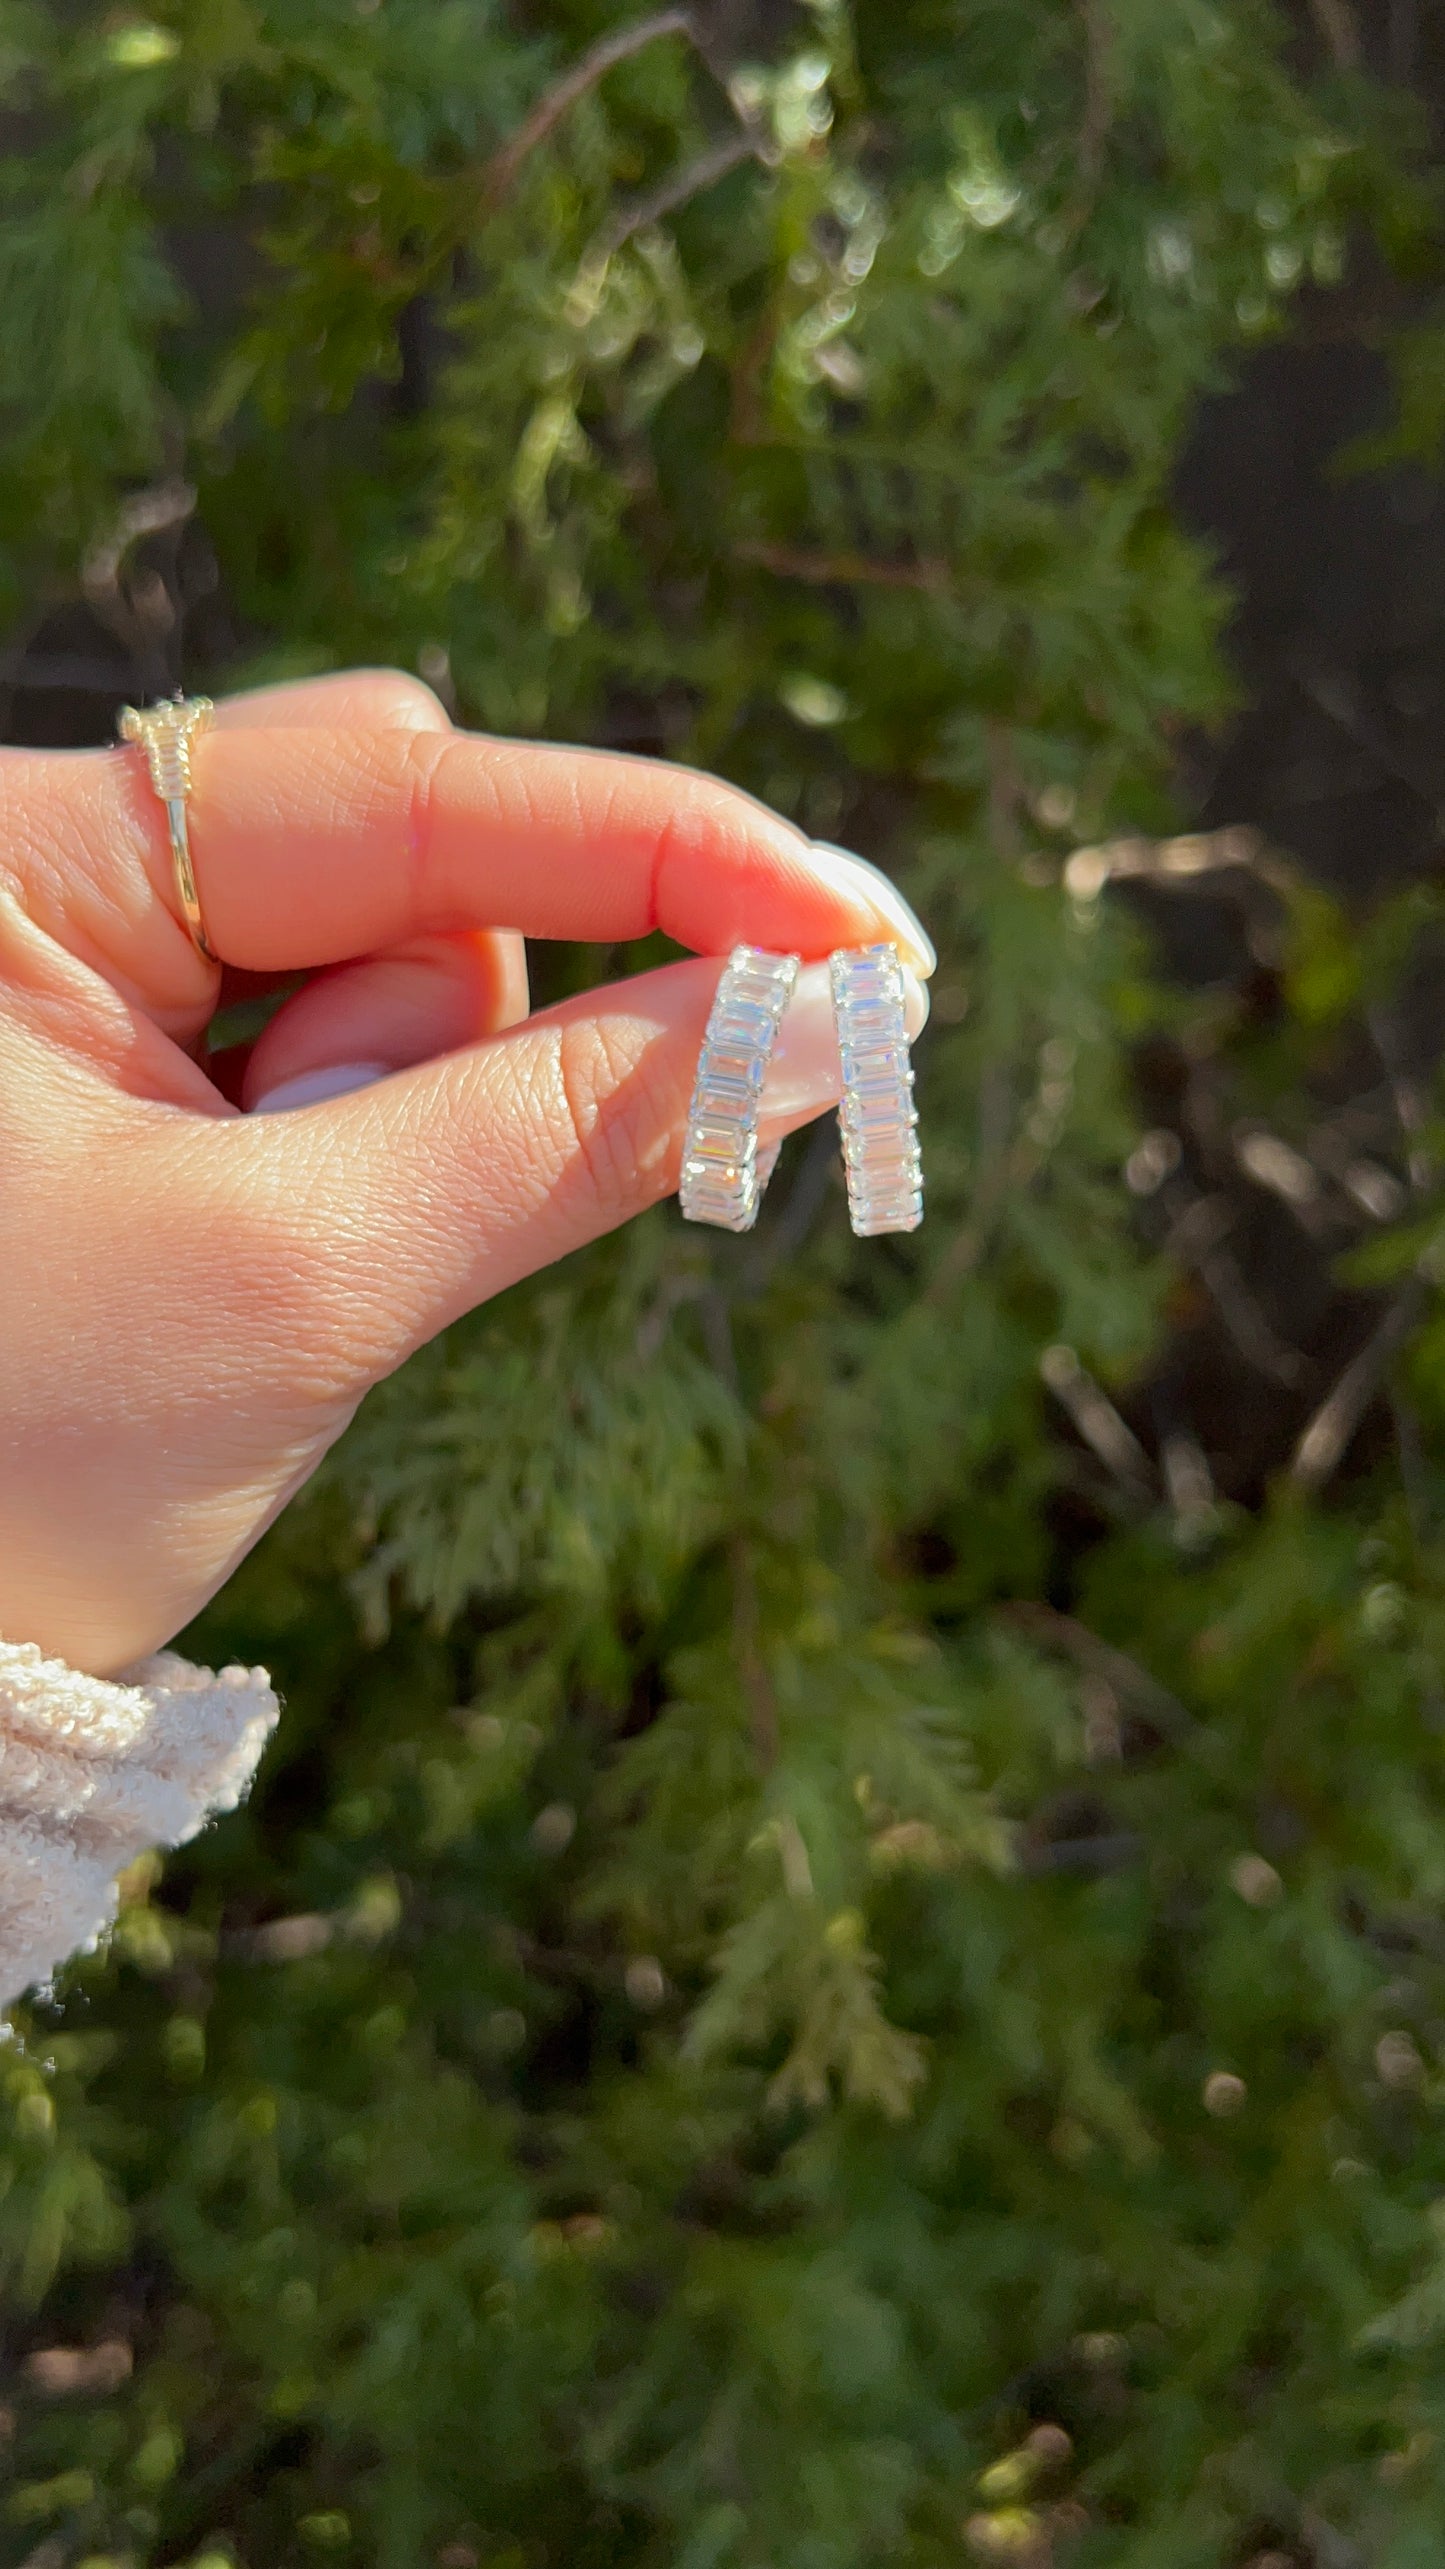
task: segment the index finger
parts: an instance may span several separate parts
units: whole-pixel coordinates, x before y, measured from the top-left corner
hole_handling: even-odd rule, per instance
[[[218,729],[196,744],[188,817],[192,856],[210,941],[226,963],[260,972],[312,967],[379,950],[418,935],[501,926],[536,937],[619,942],[659,930],[697,951],[720,952],[740,940],[817,957],[840,945],[892,938],[918,970],[932,970],[933,952],[912,914],[883,876],[839,851],[817,849],[790,824],[738,789],[695,771],[619,754],[422,729]],[[113,872],[123,847],[134,851],[160,901],[175,911],[165,820],[134,749],[26,760],[42,768],[52,819],[88,866]]]

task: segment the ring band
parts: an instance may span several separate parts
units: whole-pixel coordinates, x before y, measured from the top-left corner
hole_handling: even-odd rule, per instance
[[[774,1153],[760,1168],[757,1141],[759,1102],[766,1069],[799,968],[799,955],[776,955],[741,944],[733,950],[718,984],[703,1039],[683,1146],[680,1203],[684,1218],[742,1233],[754,1226]]]
[[[202,697],[188,699],[179,694],[145,709],[123,706],[116,717],[120,739],[144,748],[151,785],[166,809],[175,888],[186,926],[199,953],[208,960],[217,960],[205,931],[190,852],[185,803],[191,791],[191,742],[211,724],[212,700]]]
[[[830,959],[830,979],[844,1084],[839,1116],[852,1229],[860,1238],[914,1230],[923,1217],[922,1176],[901,964],[892,943],[835,952]]]

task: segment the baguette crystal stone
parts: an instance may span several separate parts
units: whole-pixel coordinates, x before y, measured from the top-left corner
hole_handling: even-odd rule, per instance
[[[776,1152],[758,1156],[757,1131],[760,1097],[768,1063],[799,969],[799,955],[775,955],[741,944],[733,950],[719,982],[703,1040],[684,1140],[680,1193],[683,1218],[743,1233],[753,1227]]]
[[[145,754],[152,788],[166,811],[176,893],[187,928],[198,951],[209,960],[216,959],[206,933],[190,850],[186,805],[192,791],[192,745],[195,738],[210,728],[214,709],[210,698],[178,696],[146,708],[121,706],[116,719],[120,739],[138,745]]]
[[[839,1115],[852,1229],[860,1238],[914,1230],[923,1218],[923,1186],[901,964],[892,943],[834,953],[830,960],[830,978],[845,1089]]]

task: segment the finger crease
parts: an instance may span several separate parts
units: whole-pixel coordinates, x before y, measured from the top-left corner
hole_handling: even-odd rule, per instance
[[[658,929],[661,924],[661,886],[663,875],[680,835],[675,812],[669,811],[656,833],[651,853],[647,897],[647,933]]]
[[[575,1155],[585,1173],[588,1184],[604,1214],[610,1217],[625,1198],[625,1183],[621,1182],[615,1137],[599,1089],[598,1064],[594,1051],[584,1067],[574,1039],[564,1030],[556,1048],[556,1069],[560,1094]]]
[[[407,850],[411,917],[419,921],[426,917],[426,899],[431,879],[436,807],[435,777],[451,736],[428,732],[405,734],[405,754],[411,776],[407,821]]]

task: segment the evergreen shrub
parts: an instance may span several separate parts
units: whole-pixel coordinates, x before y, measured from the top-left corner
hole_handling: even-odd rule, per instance
[[[930,1211],[916,1239],[854,1245],[827,1131],[792,1144],[752,1240],[687,1233],[670,1207],[474,1316],[376,1393],[329,1467],[187,1638],[194,1652],[268,1661],[289,1705],[253,1803],[180,1858],[135,1869],[111,1951],[75,1966],[0,2055],[0,2233],[7,2357],[3,2557],[41,2569],[420,2569],[1428,2569],[1445,2512],[1445,1717],[1437,1154],[1428,1081],[1390,1049],[1404,966],[1440,936],[1429,883],[1348,914],[1247,835],[1181,841],[1180,746],[1228,716],[1221,582],[1170,506],[1181,441],[1236,353],[1361,278],[1411,327],[1402,417],[1428,445],[1441,407],[1427,319],[1439,210],[1413,111],[1369,74],[1345,0],[1291,18],[1258,0],[709,0],[635,19],[471,0],[157,0],[156,11],[5,5],[9,149],[0,177],[0,528],[12,733],[127,693],[388,661],[419,669],[469,724],[643,750],[715,768],[903,879],[942,950],[919,1072]],[[1225,1314],[1251,1407],[1297,1406],[1269,1487],[1239,1485],[1211,1396],[1159,1391],[1202,1306]],[[1242,928],[1247,971],[1161,975],[1145,929],[1203,882]],[[651,957],[537,954],[543,997]],[[1263,1305],[1228,1224],[1274,1224]]]

